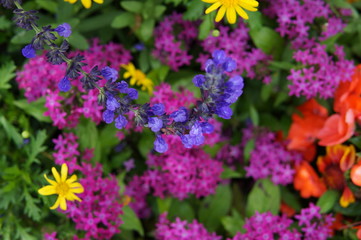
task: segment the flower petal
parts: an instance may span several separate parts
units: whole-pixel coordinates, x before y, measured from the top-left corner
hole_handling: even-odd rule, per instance
[[[52,167],[52,172],[54,177],[57,183],[58,181],[58,183],[61,182],[60,176],[58,172],[55,167]]]
[[[258,1],[254,0],[239,0],[239,2],[238,0],[239,4],[247,4],[253,7],[258,7],[259,5]]]
[[[65,197],[60,197],[59,195],[60,201],[60,208],[63,210],[67,210],[67,206]]]
[[[70,178],[66,180],[66,183],[70,184],[76,181],[77,179],[77,177],[74,173]]]
[[[56,194],[56,190],[55,186],[51,185],[46,185],[48,186],[45,186],[39,189],[38,192],[39,194],[44,195],[49,195]]]
[[[248,19],[248,15],[247,14],[241,7],[237,6],[236,5],[235,9],[239,16],[240,15],[242,18],[247,20]]]
[[[91,6],[91,2],[92,4],[91,0],[81,0],[82,3],[85,8],[90,8]]]
[[[76,200],[80,202],[82,201],[80,198],[73,193],[72,192],[68,192],[68,193],[65,197],[67,200],[72,201]]]
[[[223,18],[226,12],[226,8],[227,7],[223,6],[218,10],[218,12],[216,16],[215,21],[218,22]]]
[[[234,8],[229,8],[226,12],[228,22],[231,24],[234,24],[236,21],[237,17],[236,12]]]
[[[79,183],[73,183],[71,184],[70,185],[70,191],[74,193],[83,193],[84,191],[84,190],[83,186]]]
[[[205,14],[208,14],[213,11],[217,9],[222,5],[220,1],[219,1],[217,2],[216,2],[206,9]]]
[[[258,9],[248,4],[244,3],[240,3],[239,5],[243,8],[249,11],[250,11],[254,12],[258,10]]]
[[[46,174],[44,174],[44,178],[52,185],[56,186],[57,184],[57,182],[48,178]]]
[[[58,208],[60,203],[60,198],[61,198],[59,195],[56,201],[53,206],[52,206],[49,208],[53,210],[57,208]]]
[[[61,181],[64,182],[65,182],[68,176],[68,167],[64,162],[61,167]]]

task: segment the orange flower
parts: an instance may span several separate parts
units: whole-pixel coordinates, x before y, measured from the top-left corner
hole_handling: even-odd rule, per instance
[[[315,140],[318,133],[323,126],[327,118],[327,109],[317,103],[316,99],[311,99],[306,102],[297,108],[302,114],[302,117],[298,114],[293,114],[292,117],[293,122],[291,126],[287,138],[291,141],[288,145],[288,149],[292,150],[296,150],[303,151],[308,150],[313,144]]]
[[[332,146],[328,146],[326,149],[326,156],[319,156],[317,160],[317,164],[319,171],[323,174],[324,180],[327,186],[333,189],[336,189],[343,192],[343,193],[339,201],[342,207],[347,207],[351,203],[355,201],[355,198],[351,190],[347,187],[345,178],[343,173],[351,168],[355,161],[356,154],[355,149],[353,145],[348,146],[344,145],[336,145]]]
[[[326,121],[323,127],[319,132],[317,136],[320,140],[318,144],[321,146],[327,146],[339,144],[344,142],[350,138],[353,134],[355,130],[355,120],[353,110],[349,109],[345,114],[334,114],[329,117]]]
[[[283,215],[284,213],[287,217],[291,217],[290,218],[294,216],[296,212],[295,209],[294,209],[290,206],[286,204],[286,203],[282,201],[280,206],[280,210]]]
[[[358,163],[354,165],[351,169],[350,176],[351,180],[355,185],[360,186],[361,186],[361,161],[358,161]]]
[[[294,178],[294,187],[295,189],[300,191],[300,195],[304,198],[308,198],[312,196],[315,197],[319,197],[326,191],[326,187],[324,183],[319,177],[309,163],[305,161],[303,161],[300,165],[295,168],[296,172]]]

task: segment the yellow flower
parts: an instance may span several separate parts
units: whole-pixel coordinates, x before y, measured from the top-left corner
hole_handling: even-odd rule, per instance
[[[43,195],[47,195],[58,194],[58,197],[54,205],[49,209],[55,209],[59,207],[59,204],[62,210],[66,210],[67,208],[66,200],[72,201],[76,200],[81,202],[81,199],[73,193],[80,193],[84,192],[84,188],[80,183],[76,182],[78,176],[73,175],[67,180],[68,172],[68,168],[66,164],[62,164],[61,169],[61,177],[57,171],[53,166],[52,171],[55,181],[50,179],[44,174],[45,179],[51,184],[44,187],[38,190],[39,194]]]
[[[124,78],[130,78],[130,85],[134,85],[141,86],[141,90],[143,91],[147,90],[150,95],[152,93],[153,89],[153,83],[151,79],[147,78],[145,74],[141,71],[135,68],[135,66],[131,63],[127,64],[128,65],[123,64],[121,65],[126,71],[123,75]]]
[[[85,0],[81,0],[82,3],[85,8],[90,8],[92,4],[92,0]],[[63,0],[66,2],[70,2],[69,3],[73,4],[78,1],[76,0]],[[99,4],[103,4],[104,0],[93,0],[95,2]]]
[[[256,0],[201,0],[204,2],[209,3],[213,3],[210,7],[206,9],[205,13],[208,14],[213,11],[219,8],[215,21],[218,22],[222,19],[223,19],[224,15],[226,14],[228,22],[232,24],[236,23],[237,14],[241,16],[242,18],[247,19],[248,19],[248,15],[247,14],[243,9],[245,9],[249,11],[257,11],[257,8],[259,4]]]

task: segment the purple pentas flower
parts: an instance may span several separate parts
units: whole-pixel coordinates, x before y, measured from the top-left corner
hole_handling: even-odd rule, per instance
[[[157,152],[162,153],[166,152],[168,149],[168,145],[163,138],[159,135],[158,136],[157,134],[156,139],[154,142],[154,148]]]
[[[66,77],[65,77],[58,83],[58,87],[60,91],[66,92],[70,90],[71,88],[71,84],[70,80]]]
[[[25,46],[22,50],[22,55],[27,58],[32,58],[36,57],[36,52],[34,48],[33,49],[32,44],[29,44]]]
[[[156,115],[160,116],[164,114],[165,112],[165,107],[163,103],[157,103],[159,104],[154,104],[151,109],[152,109],[153,113]]]
[[[188,112],[186,108],[184,107],[180,107],[179,110],[176,111],[170,114],[170,117],[174,119],[175,122],[183,122],[187,121],[188,116]]]
[[[101,72],[102,76],[108,81],[115,82],[118,78],[118,71],[114,69],[107,66],[105,67],[101,70]]]
[[[72,34],[71,27],[68,23],[64,23],[60,25],[54,29],[59,35],[64,37],[68,37]]]
[[[160,131],[160,130],[163,126],[163,121],[160,119],[156,117],[152,117],[148,118],[148,125],[151,129],[154,132],[156,132]]]
[[[115,120],[115,127],[119,129],[123,129],[127,124],[128,122],[126,118],[122,115],[119,115]]]

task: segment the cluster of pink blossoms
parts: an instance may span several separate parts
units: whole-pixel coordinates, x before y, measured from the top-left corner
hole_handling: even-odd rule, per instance
[[[72,133],[66,133],[53,140],[57,152],[53,154],[56,164],[66,163],[69,168],[69,174],[76,170],[80,171],[84,177],[79,180],[84,187],[84,192],[78,196],[82,199],[82,202],[68,202],[68,209],[64,212],[68,217],[74,221],[76,230],[85,231],[84,238],[78,238],[78,236],[74,236],[74,240],[109,239],[119,232],[119,227],[122,222],[119,217],[122,213],[122,209],[121,198],[119,194],[119,187],[117,179],[113,176],[106,178],[102,177],[103,172],[102,167],[99,163],[95,166],[89,163],[93,157],[92,150],[85,150],[82,154],[78,149],[77,136]],[[46,234],[46,239],[55,239],[56,233]],[[80,155],[84,161],[80,164],[76,163]]]
[[[286,185],[293,182],[293,176],[295,172],[291,164],[301,161],[301,155],[295,152],[288,151],[285,145],[280,142],[276,140],[276,135],[273,133],[265,130],[255,129],[250,129],[245,129],[244,132],[245,132],[244,137],[250,136],[249,132],[253,132],[252,136],[255,140],[254,146],[255,146],[250,155],[250,160],[249,166],[245,167],[246,172],[246,176],[251,177],[255,179],[260,179],[270,177],[273,183],[277,184]],[[247,141],[244,138],[243,141]]]
[[[170,222],[167,218],[167,213],[163,213],[165,214],[160,215],[159,220],[156,226],[155,238],[158,240],[187,240],[191,239],[198,240],[221,240],[223,237],[218,236],[214,233],[208,233],[204,226],[195,220],[191,224],[178,218],[176,218],[175,222]]]
[[[164,19],[154,31],[155,43],[155,48],[152,54],[163,63],[171,67],[173,71],[178,71],[179,67],[186,65],[189,65],[192,58],[192,56],[188,54],[189,47],[192,42],[196,40],[198,33],[197,22],[186,21],[182,19],[182,14],[177,13],[173,13],[173,14],[164,18]]]
[[[91,118],[95,123],[100,123],[102,119],[101,111],[102,107],[97,103],[99,92],[97,89],[86,91],[82,88],[80,81],[80,77],[76,80],[72,81],[73,89],[64,97],[59,91],[58,84],[66,70],[66,64],[57,65],[53,65],[47,62],[45,57],[46,52],[29,60],[22,71],[18,72],[16,79],[20,88],[24,89],[26,98],[31,102],[41,97],[45,97],[47,110],[44,115],[51,117],[54,125],[61,129],[66,127],[73,128],[77,125],[80,117],[83,116],[87,118]],[[106,66],[110,66],[118,70],[120,64],[127,64],[131,59],[130,52],[124,49],[122,45],[113,43],[102,45],[95,39],[89,49],[85,51],[74,51],[69,53],[69,58],[78,54],[83,55],[87,60],[87,65],[82,69],[89,72],[97,64],[100,69]]]
[[[243,22],[240,22],[235,30],[225,26],[219,26],[220,35],[217,37],[211,35],[201,42],[202,47],[206,54],[200,54],[197,62],[202,63],[202,69],[204,69],[206,61],[208,60],[213,52],[218,49],[224,50],[228,56],[235,60],[237,64],[237,68],[234,72],[235,75],[239,75],[246,74],[246,76],[252,79],[261,79],[264,83],[269,83],[271,79],[268,68],[268,61],[271,60],[271,56],[266,55],[262,50],[252,47],[249,43],[250,38],[249,35],[249,30]],[[234,43],[237,43],[237,47],[235,47]]]

